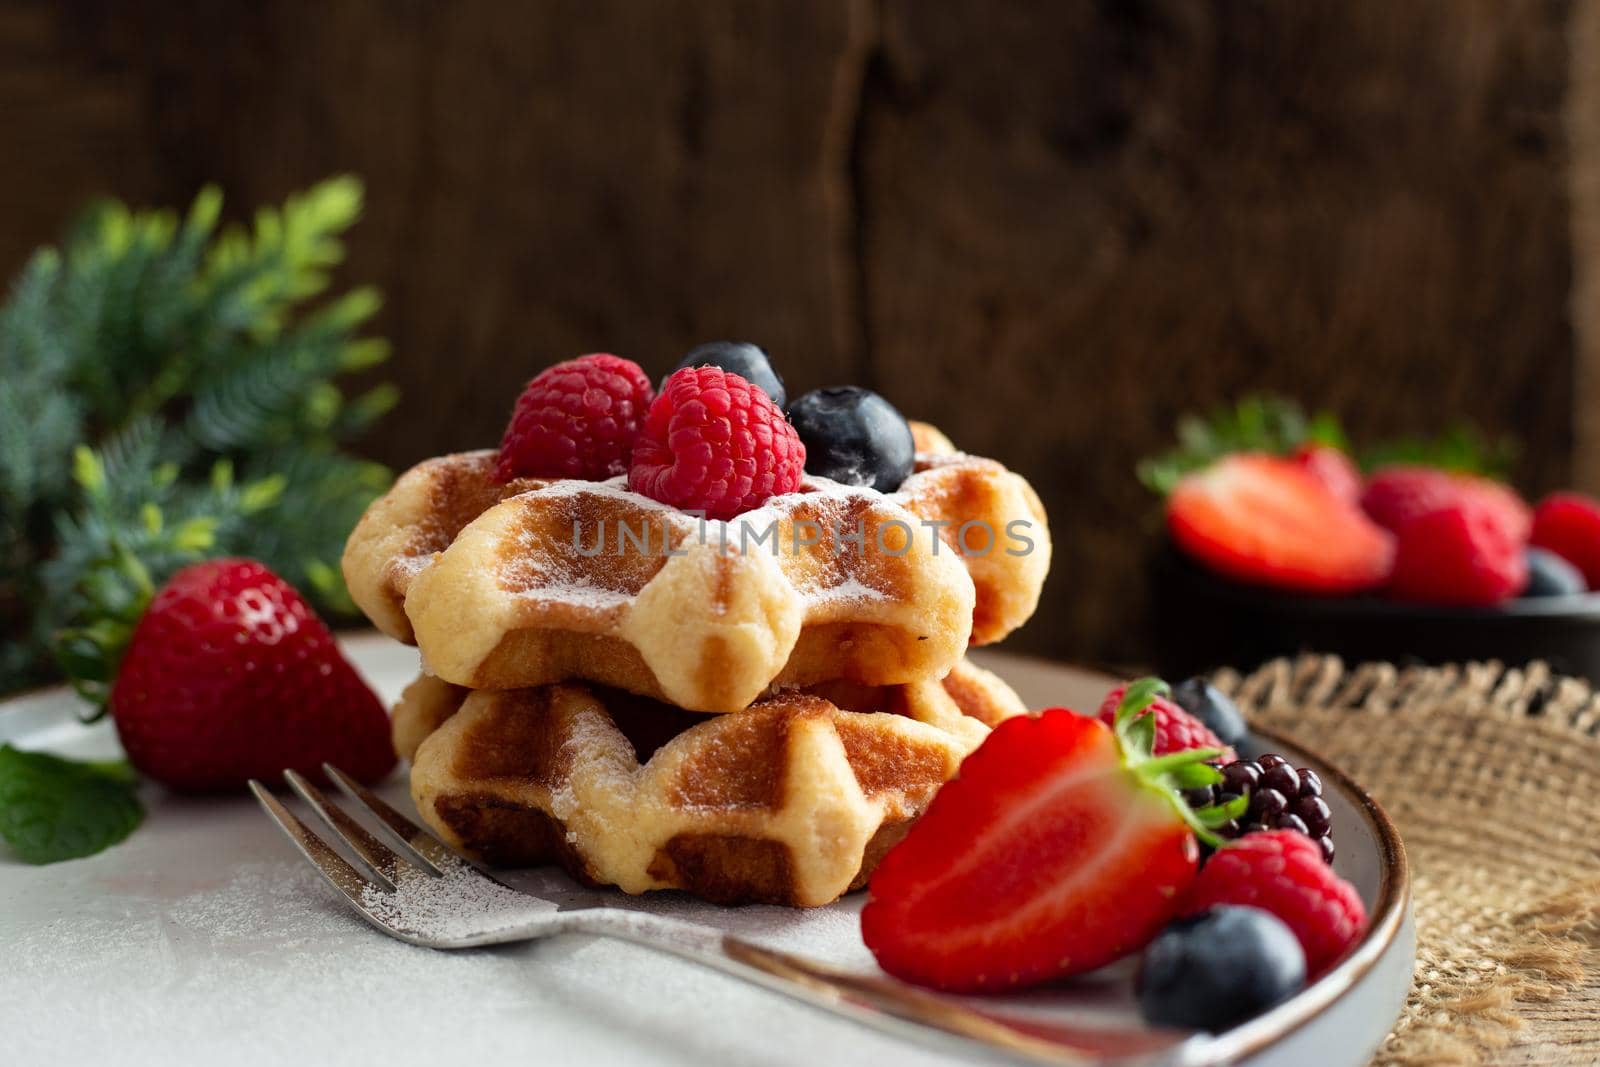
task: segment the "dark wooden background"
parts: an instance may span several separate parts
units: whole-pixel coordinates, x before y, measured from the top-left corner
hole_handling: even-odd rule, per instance
[[[544,364],[590,350],[614,350],[661,372],[697,341],[733,335],[766,344],[796,393],[821,384],[858,381],[1032,477],[1048,505],[1059,548],[1046,604],[1016,646],[1084,660],[1135,661],[1144,651],[1144,564],[1158,509],[1132,478],[1136,458],[1164,444],[1176,414],[1265,386],[1340,411],[1358,436],[1433,432],[1464,418],[1523,440],[1520,480],[1531,493],[1565,482],[1574,466],[1576,345],[1568,311],[1575,265],[1568,188],[1569,4],[1547,0],[1015,3],[972,0],[462,3],[0,3],[0,268],[12,270],[94,193],[176,204],[216,180],[239,210],[343,170],[366,178],[371,206],[352,240],[348,278],[382,284],[403,405],[365,446],[397,467],[443,450],[493,444],[520,383]]]

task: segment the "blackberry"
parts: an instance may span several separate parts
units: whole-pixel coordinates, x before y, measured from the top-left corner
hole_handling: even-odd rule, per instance
[[[1213,786],[1184,791],[1184,799],[1193,808],[1226,803],[1241,795],[1249,795],[1249,809],[1237,820],[1216,828],[1220,836],[1231,838],[1266,830],[1294,830],[1312,838],[1319,846],[1325,860],[1331,863],[1335,855],[1330,808],[1322,796],[1323,786],[1316,772],[1308,768],[1295,768],[1281,755],[1265,754],[1253,760],[1240,760],[1220,767],[1223,781]]]

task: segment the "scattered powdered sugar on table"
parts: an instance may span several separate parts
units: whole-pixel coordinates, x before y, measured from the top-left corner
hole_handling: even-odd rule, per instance
[[[362,901],[381,922],[429,939],[451,941],[511,930],[539,916],[556,912],[556,905],[510,888],[479,874],[474,868],[463,862],[444,865],[444,877],[437,877],[407,865],[396,876],[396,890],[390,893],[370,884],[363,889]]]
[[[486,948],[443,951],[403,944],[373,929],[305,863],[292,857],[219,867],[188,840],[170,842],[146,862],[137,852],[160,843],[153,829],[150,836],[77,865],[74,891],[18,908],[10,871],[0,869],[0,1020],[9,1052],[31,1067],[99,1062],[132,1065],[225,1062],[234,1067],[358,1061],[400,1067],[523,1059],[552,1064],[584,1062],[677,1065],[735,1062],[763,1067],[954,1063],[921,1057],[911,1047],[821,1019],[803,1007],[673,958],[614,940],[578,935]],[[854,902],[809,912],[767,907],[722,909],[671,893],[635,898],[611,891],[606,904],[712,925],[763,944],[838,963],[871,965],[859,940]],[[449,930],[461,916],[406,882],[396,905],[407,914],[432,914]],[[285,845],[263,820],[240,835],[258,856]],[[506,881],[535,888],[565,877],[555,872],[511,872]],[[109,889],[94,872],[120,881],[137,867],[137,883]],[[509,913],[509,889],[488,895]],[[794,1042],[772,1043],[773,1030],[794,1034]],[[165,866],[182,854],[190,865],[182,871]],[[22,872],[61,875],[64,865]],[[553,907],[524,897],[519,909]]]

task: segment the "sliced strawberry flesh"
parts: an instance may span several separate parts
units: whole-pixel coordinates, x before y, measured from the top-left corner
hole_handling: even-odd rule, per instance
[[[948,989],[998,989],[1098,967],[1140,947],[1172,917],[1179,892],[1193,878],[1198,857],[1194,839],[1168,800],[1123,766],[1120,747],[1104,724],[1056,709],[1037,718],[1004,723],[964,765],[960,777],[943,787],[918,828],[886,857],[871,881],[871,898],[862,913],[863,935],[885,969],[904,978]]]
[[[1393,556],[1393,539],[1349,502],[1341,499],[1295,462],[1265,455],[1238,453],[1181,480],[1168,499],[1168,531],[1180,548],[1207,566],[1230,578],[1310,592],[1345,593],[1375,588],[1386,579]]]

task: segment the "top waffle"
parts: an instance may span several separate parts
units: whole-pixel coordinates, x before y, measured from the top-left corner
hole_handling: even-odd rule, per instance
[[[628,491],[624,481],[530,480],[493,483],[494,452],[439,457],[414,467],[371,507],[350,537],[344,559],[345,576],[356,602],[384,632],[418,644],[428,669],[448,683],[502,690],[583,678],[709,713],[741,710],[774,686],[809,685],[836,678],[883,686],[941,677],[953,668],[969,646],[998,640],[1032,615],[1049,562],[1050,542],[1043,509],[1028,482],[992,461],[953,453],[919,455],[916,472],[893,494],[815,480],[727,523],[707,521]]]

